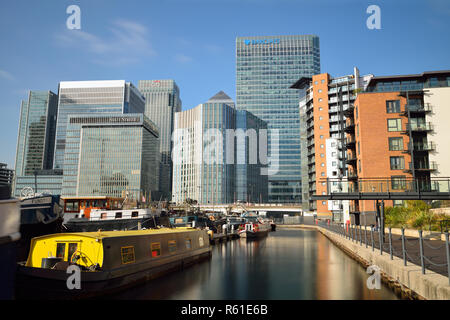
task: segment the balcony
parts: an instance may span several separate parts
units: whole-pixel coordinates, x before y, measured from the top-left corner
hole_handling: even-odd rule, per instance
[[[357,179],[358,176],[357,175],[356,171],[348,170],[348,171],[347,175],[349,180],[352,180]]]
[[[407,147],[408,148],[404,151],[409,153],[413,151],[416,152],[432,152],[436,150],[436,147],[434,142],[428,142],[426,143],[413,143],[415,144],[408,143]]]
[[[355,137],[354,136],[350,136],[345,139],[345,144],[346,148],[354,148],[356,143]]]
[[[357,158],[355,154],[349,153],[347,155],[346,163],[349,164],[356,164]]]
[[[346,127],[344,129],[345,132],[354,132],[355,127],[355,123],[354,123],[353,119],[349,119],[349,117],[346,121]]]
[[[414,168],[415,171],[437,171],[437,163],[433,161],[429,163],[423,162],[419,162],[415,163]],[[408,169],[404,170],[407,172],[411,172],[413,169],[413,165],[410,161],[408,168]]]
[[[427,103],[423,105],[421,104],[408,104],[405,106],[405,110],[403,111],[403,115],[407,116],[408,112],[411,114],[423,114],[430,113],[432,110],[431,105],[428,103]]]
[[[348,108],[345,110],[344,111],[344,115],[349,117],[353,117],[354,113],[354,110],[355,108],[353,104],[350,104]]]
[[[406,123],[405,130],[407,132],[411,131],[414,132],[426,132],[433,131],[433,127],[431,123],[429,122],[425,122],[427,123]]]

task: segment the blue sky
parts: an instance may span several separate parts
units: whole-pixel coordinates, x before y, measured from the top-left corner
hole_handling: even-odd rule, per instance
[[[28,90],[51,90],[57,94],[58,81],[122,79],[136,83],[141,79],[175,79],[180,88],[184,109],[189,109],[205,101],[221,89],[235,99],[235,37],[242,36],[299,34],[314,34],[320,36],[321,56],[321,72],[327,72],[334,76],[351,74],[354,66],[358,66],[361,72],[382,75],[420,73],[424,71],[450,69],[450,0],[427,0],[415,1],[391,0],[387,1],[371,0],[141,0],[118,1],[114,0],[67,0],[15,1],[0,0],[0,111],[0,134],[1,138],[0,161],[14,167],[20,104],[20,99],[26,99]],[[374,4],[381,8],[381,30],[370,30],[366,27],[367,7]],[[74,3],[81,8],[81,30],[68,30],[66,8]]]

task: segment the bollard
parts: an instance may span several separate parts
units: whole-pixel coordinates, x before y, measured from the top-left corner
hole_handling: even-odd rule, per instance
[[[419,235],[420,253],[421,264],[422,270],[422,274],[425,274],[424,254],[423,249],[423,243],[422,230],[419,230]]]
[[[389,245],[390,255],[390,259],[393,260],[393,255],[392,242],[392,238],[391,227],[389,227]]]
[[[380,251],[380,255],[384,254],[383,253],[382,237],[382,235],[381,228],[378,228],[379,238]]]
[[[373,226],[371,226],[371,235],[372,247],[372,251],[374,251],[374,241],[373,230]]]
[[[367,242],[367,227],[365,224],[365,247],[367,248],[368,247]]]
[[[362,242],[361,231],[361,225],[359,225],[359,234],[360,242],[360,246],[362,246]]]
[[[447,261],[447,265],[449,281],[449,286],[450,284],[450,254],[449,235],[449,231],[445,232],[446,251]]]
[[[406,254],[405,239],[404,232],[404,228],[401,229],[402,233],[402,252],[404,264],[404,266],[407,266]]]

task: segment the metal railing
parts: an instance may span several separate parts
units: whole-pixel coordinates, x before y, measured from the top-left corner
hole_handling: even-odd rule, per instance
[[[383,178],[359,178],[356,183],[348,178],[352,178],[357,177],[357,173],[350,170],[349,169],[347,178],[327,178],[320,180],[327,183],[327,194],[339,193],[330,187],[335,183],[341,186],[341,190],[349,190],[348,193],[392,193],[405,192],[410,193],[427,192],[450,193],[450,178],[430,178],[429,180],[425,180],[409,178],[393,178],[389,177]]]
[[[394,260],[394,256],[403,260],[404,266],[407,266],[409,262],[416,265],[421,266],[421,271],[424,275],[427,270],[435,272],[448,277],[448,282],[450,286],[450,251],[449,234],[448,230],[443,233],[446,241],[425,239],[422,230],[418,230],[419,238],[405,236],[405,229],[401,228],[401,235],[396,235],[392,233],[392,229],[388,227],[387,239],[383,238],[383,233],[372,226],[369,231],[365,226],[363,231],[361,225],[339,224],[329,222],[319,222],[318,225],[349,240],[367,248],[371,248],[373,252],[378,251],[380,255],[389,254],[390,260]]]

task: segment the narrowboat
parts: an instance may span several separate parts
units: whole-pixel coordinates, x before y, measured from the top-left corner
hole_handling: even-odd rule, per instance
[[[209,244],[207,231],[191,228],[161,228],[148,230],[132,231],[108,231],[77,233],[67,233],[53,234],[34,238],[31,243],[31,249],[27,261],[18,265],[16,283],[16,297],[30,299],[41,298],[60,299],[87,298],[112,293],[155,278],[167,273],[211,257],[211,248]],[[73,286],[75,274],[69,273],[78,269],[74,265],[78,267],[79,273],[79,288]]]
[[[47,234],[61,232],[63,220],[62,209],[62,203],[59,195],[41,194],[34,194],[23,198],[20,200],[20,228],[21,238],[19,241],[18,246],[17,261],[22,261],[27,259],[30,243],[32,238]]]
[[[14,297],[14,282],[16,267],[16,262],[18,242],[21,236],[19,231],[20,225],[20,200],[10,197],[11,192],[10,185],[0,185],[0,300],[12,300]]]
[[[100,230],[107,231],[132,230],[137,230],[153,228],[160,226],[169,226],[169,218],[161,215],[161,211],[147,208],[133,209],[128,209],[124,210],[120,209],[114,210],[94,209],[89,212],[89,214],[83,214],[81,218],[77,216],[66,221],[64,224],[65,231],[70,232],[91,232]]]

